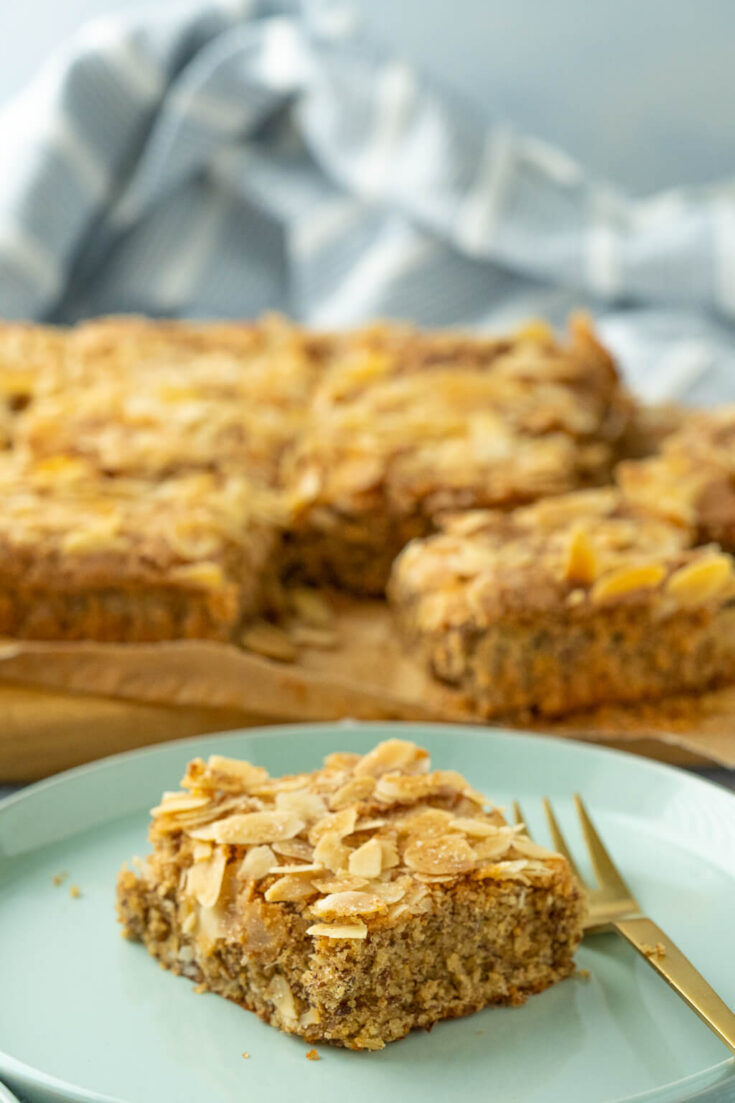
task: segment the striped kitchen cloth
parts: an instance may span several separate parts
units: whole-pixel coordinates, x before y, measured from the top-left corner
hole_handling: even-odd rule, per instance
[[[423,324],[500,328],[537,313],[560,323],[573,306],[588,306],[640,392],[652,399],[675,397],[701,402],[735,398],[735,184],[673,191],[636,201],[590,176],[563,153],[500,124],[490,126],[437,86],[366,41],[347,7],[323,0],[244,0],[140,11],[96,21],[57,51],[32,85],[0,113],[0,316],[66,321],[104,312],[135,311],[164,316],[247,317],[274,308],[315,326],[346,326],[377,315],[410,319]]]

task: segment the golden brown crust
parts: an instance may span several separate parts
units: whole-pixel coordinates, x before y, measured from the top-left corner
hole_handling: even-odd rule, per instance
[[[399,551],[405,536],[430,531],[442,511],[490,506],[505,508],[608,480],[630,409],[612,362],[583,319],[575,319],[569,344],[560,346],[546,326],[528,327],[512,338],[491,341],[443,334],[427,335],[388,326],[350,335],[336,352],[315,395],[312,410],[313,426],[285,459],[285,476],[295,513],[291,535],[301,567],[313,577],[326,576],[363,592],[379,592],[387,579],[377,566]],[[361,579],[360,561],[373,559],[373,568]]]
[[[79,460],[60,457],[28,466],[11,458],[0,464],[0,491],[4,505],[0,515],[0,632],[48,639],[154,640],[196,635],[227,639],[243,616],[256,611],[262,602],[262,577],[276,540],[274,522],[268,517],[267,502],[243,477],[199,473],[151,484],[133,480],[105,480]]]
[[[138,875],[121,873],[117,904],[126,935],[141,940],[167,967],[201,981],[289,1032],[354,1048],[376,1049],[411,1030],[497,1002],[518,1002],[572,971],[572,955],[580,938],[583,909],[580,894],[564,859],[531,842],[519,827],[508,827],[497,809],[484,810],[484,799],[453,771],[430,771],[427,753],[409,743],[391,739],[364,755],[333,754],[315,773],[275,779],[250,764],[215,757],[191,763],[184,781],[186,793],[168,794],[153,812],[153,851]]]
[[[735,405],[714,410],[691,413],[680,430],[667,438],[659,456],[647,460],[620,464],[617,473],[617,480],[628,498],[649,513],[667,518],[691,528],[698,542],[717,541],[728,550],[735,550]]]
[[[691,548],[692,533],[683,526],[638,513],[618,491],[611,488],[558,497],[506,514],[487,512],[469,513],[448,521],[443,533],[409,545],[396,562],[389,591],[402,631],[436,676],[464,690],[484,715],[500,715],[524,710],[557,713],[611,701],[654,697],[683,688],[702,688],[735,673],[735,638],[729,605],[735,592],[732,559],[715,548]]]

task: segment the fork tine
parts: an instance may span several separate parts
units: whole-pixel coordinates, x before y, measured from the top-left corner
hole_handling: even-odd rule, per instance
[[[592,822],[581,798],[578,794],[574,794],[575,805],[591,860],[599,885],[608,888],[632,898],[632,892],[625,882],[604,845]]]
[[[514,823],[517,825],[523,825],[529,838],[531,838],[530,832],[529,830],[519,802],[516,799],[512,804]]]
[[[586,887],[586,881],[577,867],[572,856],[554,813],[550,802],[548,798],[544,797],[542,802],[548,825],[555,849],[565,857],[573,874],[581,885]]]

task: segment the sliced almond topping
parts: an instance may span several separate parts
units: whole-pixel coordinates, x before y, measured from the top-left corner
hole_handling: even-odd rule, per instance
[[[478,859],[485,861],[490,860],[497,860],[501,858],[508,852],[516,837],[511,828],[501,829],[494,835],[481,839],[474,843],[473,849]]]
[[[354,875],[367,878],[376,878],[381,872],[383,852],[380,842],[376,838],[372,838],[352,852],[349,857],[348,864],[349,872]]]
[[[374,892],[358,891],[345,891],[331,894],[316,901],[311,907],[312,912],[319,916],[347,916],[371,914],[384,911],[386,906],[382,899]]]
[[[268,997],[280,1014],[286,1025],[293,1026],[298,1023],[298,1014],[295,1001],[289,985],[279,973],[272,977],[268,989]]]
[[[206,764],[200,759],[195,759],[188,764],[186,775],[182,781],[182,786],[188,789],[220,790],[228,792],[246,792],[268,780],[268,774],[266,770],[245,761],[226,758],[218,755],[212,755]]]
[[[192,854],[194,862],[203,861],[211,857],[213,850],[213,844],[206,842],[195,842],[192,849]]]
[[[347,868],[350,852],[349,848],[342,842],[338,833],[330,832],[321,837],[314,850],[313,857],[315,862],[336,873]]]
[[[377,780],[374,796],[379,802],[388,804],[397,803],[408,804],[417,802],[432,794],[439,787],[433,775],[413,776],[396,773],[386,773]]]
[[[268,845],[250,847],[240,865],[241,875],[247,879],[259,880],[267,876],[278,863],[272,849]]]
[[[305,864],[295,864],[276,866],[269,872],[275,875],[280,875],[289,874],[303,876],[310,876],[314,874],[325,873],[325,868],[315,863]]]
[[[384,871],[394,868],[400,864],[400,859],[394,839],[385,838],[379,840],[382,854],[381,870]]]
[[[555,852],[538,844],[526,836],[520,835],[513,840],[513,850],[525,857],[542,859],[556,857]]]
[[[596,577],[598,568],[597,559],[594,547],[588,532],[583,528],[577,528],[572,533],[569,540],[563,571],[563,579],[575,585],[589,585],[593,583]]]
[[[278,661],[289,662],[295,661],[298,653],[295,645],[286,633],[276,626],[265,621],[259,621],[247,628],[241,637],[241,644],[245,649]]]
[[[423,749],[410,742],[397,739],[391,739],[381,743],[361,758],[354,768],[355,777],[367,775],[378,777],[385,773],[400,771],[408,773],[419,773],[428,770],[430,763],[429,754]]]
[[[151,816],[170,815],[175,815],[180,812],[184,812],[201,809],[211,804],[210,796],[197,796],[186,793],[165,793],[160,804],[150,810]]]
[[[353,807],[348,807],[337,812],[331,813],[325,816],[310,829],[309,840],[312,844],[316,843],[327,834],[335,834],[340,838],[350,834],[354,831],[357,818],[357,809]]]
[[[212,908],[217,904],[220,893],[227,861],[226,855],[223,849],[217,849],[210,858],[196,863],[190,867],[187,876],[186,889],[187,893],[195,898],[203,907]]]
[[[326,812],[326,805],[322,797],[317,794],[303,790],[297,790],[276,793],[276,807],[296,814],[308,824],[325,817]]]
[[[270,811],[236,814],[189,832],[193,838],[237,845],[249,845],[266,843],[280,839],[292,838],[305,828],[304,821],[294,814],[286,811],[274,810]]]
[[[488,836],[497,835],[499,829],[496,825],[485,820],[468,817],[458,817],[450,821],[449,827],[461,831],[466,835],[479,838]]]
[[[358,803],[369,800],[372,795],[375,785],[375,780],[370,775],[351,779],[337,790],[330,799],[330,808],[335,811],[342,809],[351,804]]]
[[[358,754],[349,752],[332,752],[324,758],[324,765],[329,769],[351,771],[362,757]]]
[[[286,875],[279,878],[264,892],[264,897],[267,902],[293,902],[307,899],[315,895],[317,891],[309,880],[302,877]]]
[[[407,847],[404,854],[404,861],[408,867],[418,872],[433,875],[459,874],[474,868],[476,861],[476,855],[466,838],[457,834],[450,834],[433,837],[414,839]]]
[[[723,554],[705,556],[680,568],[672,574],[668,580],[666,589],[681,605],[697,605],[706,603],[721,593],[733,577],[733,561],[730,556]]]
[[[403,899],[406,894],[409,878],[404,878],[391,882],[379,883],[374,886],[374,890],[379,897],[388,905],[392,905]]]
[[[334,924],[317,923],[309,927],[306,933],[314,937],[324,937],[334,939],[365,939],[367,935],[367,928],[364,923]]]
[[[343,874],[337,877],[313,881],[315,887],[321,894],[328,895],[344,891],[358,891],[367,887],[371,882],[365,878]],[[377,892],[379,886],[374,886]]]
[[[297,838],[293,839],[273,842],[272,849],[278,854],[284,857],[291,858],[296,858],[307,862],[311,862],[313,857],[314,849],[311,845],[304,840]]]
[[[659,563],[651,563],[632,566],[621,567],[602,576],[594,585],[591,592],[592,601],[598,602],[621,596],[644,589],[650,589],[658,586],[665,576],[666,572],[665,567]]]

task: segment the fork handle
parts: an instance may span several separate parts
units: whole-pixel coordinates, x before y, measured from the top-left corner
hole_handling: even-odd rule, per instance
[[[735,1052],[735,1014],[726,1005],[681,951],[652,920],[642,917],[615,921],[612,925],[648,962],[667,982],[725,1045]],[[655,949],[659,944],[663,947],[664,953],[656,953]]]

